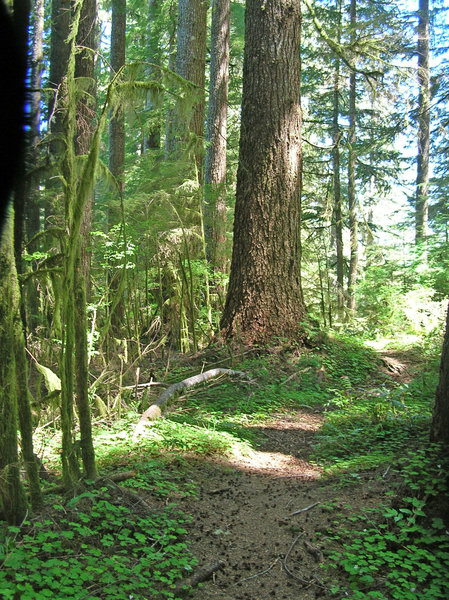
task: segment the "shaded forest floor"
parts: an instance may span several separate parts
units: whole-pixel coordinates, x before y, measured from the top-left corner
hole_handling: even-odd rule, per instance
[[[45,510],[25,521],[20,528],[0,528],[0,597],[7,599],[111,600],[156,598],[162,600],[246,600],[335,598],[394,600],[445,600],[449,586],[449,551],[446,473],[437,449],[428,444],[428,435],[437,375],[438,353],[420,349],[374,351],[348,338],[318,339],[312,348],[289,346],[260,351],[238,349],[233,358],[223,349],[212,349],[191,357],[171,357],[170,363],[141,365],[141,381],[159,380],[167,385],[219,365],[247,372],[249,381],[218,377],[174,400],[162,418],[151,423],[140,437],[133,434],[141,412],[156,399],[162,388],[153,386],[136,395],[131,381],[123,381],[122,418],[99,418],[93,427],[101,480],[85,484],[66,497],[54,492],[48,483]],[[57,427],[43,427],[36,439],[36,449],[53,478],[59,477],[59,433]],[[127,470],[126,480],[117,484],[114,476]]]

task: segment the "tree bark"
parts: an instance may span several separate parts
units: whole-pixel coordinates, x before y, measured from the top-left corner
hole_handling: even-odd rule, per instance
[[[54,91],[50,96],[47,110],[48,114],[48,129],[50,133],[50,154],[53,160],[60,159],[64,151],[63,131],[64,127],[63,122],[64,115],[62,107],[62,83],[67,71],[70,50],[70,46],[67,42],[69,35],[71,20],[71,0],[52,0],[51,15],[51,37],[49,78],[48,85]],[[45,223],[49,224],[54,212],[54,207],[47,201],[45,209]]]
[[[125,152],[125,118],[123,109],[119,106],[111,115],[109,126],[109,170],[117,181],[120,206],[122,205],[125,187],[124,176]],[[126,0],[113,0],[112,5],[111,48],[111,80],[115,75],[125,64],[126,32]],[[111,273],[109,287],[109,293],[111,304],[111,328],[114,336],[119,337],[120,329],[124,319],[124,307],[121,289],[121,279],[124,275],[122,271],[121,277],[115,276]],[[108,207],[108,225],[109,229],[121,221],[121,212]],[[123,261],[127,260],[125,255]],[[120,297],[116,298],[119,293]]]
[[[75,59],[75,79],[82,80],[85,91],[81,96],[77,106],[76,122],[75,151],[76,155],[87,155],[90,149],[95,128],[97,114],[96,89],[97,85],[96,78],[96,53],[98,46],[97,15],[97,7],[96,0],[83,0],[76,42],[78,49]],[[82,238],[81,251],[81,264],[85,281],[87,286],[87,296],[89,296],[90,268],[91,256],[90,245],[90,236],[92,219],[93,195],[84,207],[81,231]]]
[[[13,243],[13,225],[12,210],[6,216],[0,249],[0,505],[2,513],[10,524],[19,524],[23,519],[27,510],[26,498],[20,478],[20,473],[17,440],[18,418],[17,408],[16,365],[15,361],[14,298],[15,265]]]
[[[109,168],[111,172],[118,181],[120,193],[123,193],[124,189],[123,173],[125,157],[125,128],[124,113],[122,109],[117,109],[111,116],[109,124]],[[125,65],[126,25],[126,0],[112,0],[111,48],[111,53],[110,57],[111,67],[111,79]]]
[[[78,256],[76,263],[73,283],[74,303],[73,307],[75,359],[75,387],[80,429],[81,456],[85,475],[89,480],[96,477],[95,456],[92,437],[88,375],[86,299],[89,293],[91,251],[90,253],[90,236],[94,195],[92,191],[83,208],[81,223]],[[86,92],[81,96],[76,108],[75,154],[80,155],[89,155],[96,124],[97,110],[96,93],[96,52],[98,44],[97,19],[97,7],[96,0],[84,0],[82,4],[76,42],[78,48],[75,58],[75,81],[82,78],[87,84]],[[79,181],[78,186],[83,184]]]
[[[418,141],[415,218],[415,243],[419,244],[425,241],[427,236],[428,210],[429,182],[430,127],[430,95],[429,36],[429,0],[419,0],[418,42],[417,46],[418,60],[418,84],[419,88],[418,105]]]
[[[199,180],[202,181],[204,149],[203,150],[205,106],[204,98],[206,51],[207,17],[207,12],[209,4],[208,0],[178,0],[177,52],[175,66],[176,73],[197,86],[198,101],[194,105],[193,113],[188,121],[186,128],[186,133],[181,135],[181,126],[179,122],[176,134],[180,135],[183,145],[191,144]]]
[[[343,316],[344,306],[344,260],[343,227],[340,172],[340,143],[341,133],[339,124],[340,108],[340,58],[336,55],[334,59],[335,64],[333,98],[333,151],[332,155],[333,167],[334,210],[335,228],[336,260],[337,282],[337,310],[340,320]],[[338,27],[337,32],[337,42],[340,43],[341,33],[341,0],[336,0],[337,22]]]
[[[36,0],[34,4],[34,12],[30,60],[30,66],[29,123],[28,146],[26,150],[26,167],[27,173],[24,179],[25,229],[25,236],[28,243],[40,230],[39,179],[33,171],[37,168],[40,158],[39,144],[40,140],[41,100],[41,93],[43,60],[44,0]],[[33,331],[38,323],[39,303],[39,292],[35,279],[31,278],[23,288],[24,302],[28,302],[28,312],[24,307],[23,314],[26,318],[26,327]],[[28,251],[32,252],[38,249],[37,244],[28,245]]]
[[[448,309],[445,333],[440,363],[439,380],[436,392],[431,431],[431,441],[443,443],[447,454],[449,450],[449,307]]]
[[[161,54],[159,45],[160,37],[156,24],[160,11],[160,4],[159,0],[149,0],[148,5],[148,18],[147,41],[147,61],[153,65],[161,65]],[[144,131],[144,151],[151,150],[160,150],[161,144],[161,122],[154,123],[152,120],[150,127]],[[148,78],[159,78],[159,74],[153,66],[148,66]],[[151,112],[154,108],[152,101],[148,92],[146,103],[146,110]]]
[[[206,207],[205,212],[206,230],[208,241],[208,256],[211,263],[217,271],[226,272],[226,181],[227,121],[227,115],[229,68],[230,20],[230,0],[212,0],[212,7],[210,81],[209,90],[209,98],[206,139],[208,143],[205,162],[205,191]]]
[[[232,262],[229,286],[221,326],[224,338],[239,337],[247,344],[268,342],[273,337],[295,337],[301,330],[301,320],[305,313],[300,280],[300,210],[302,165],[300,87],[300,45],[301,19],[300,4],[294,0],[248,0],[246,7],[242,110]]]
[[[350,259],[348,275],[348,308],[351,314],[354,314],[356,307],[356,289],[358,266],[358,229],[356,195],[356,74],[355,70],[351,70],[350,74],[349,107],[349,128],[348,141],[349,147],[348,170],[348,203],[349,217],[350,239]],[[354,43],[357,35],[355,31],[357,15],[357,7],[356,0],[351,0],[350,8],[351,42]]]

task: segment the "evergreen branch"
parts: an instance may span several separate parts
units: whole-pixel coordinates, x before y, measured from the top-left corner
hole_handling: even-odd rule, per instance
[[[352,72],[363,75],[367,80],[370,86],[372,85],[371,78],[383,75],[383,71],[375,70],[369,71],[360,69],[356,66],[355,62],[347,57],[347,47],[338,42],[337,42],[330,37],[325,30],[323,25],[318,18],[310,0],[303,0],[311,16],[316,29],[319,34],[332,50],[344,63]]]

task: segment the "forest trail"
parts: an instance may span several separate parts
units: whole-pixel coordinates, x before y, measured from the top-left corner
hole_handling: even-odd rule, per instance
[[[384,500],[391,487],[389,470],[384,468],[340,476],[323,476],[322,468],[309,461],[316,433],[323,424],[325,417],[321,409],[302,410],[274,415],[269,422],[257,427],[261,440],[257,450],[251,450],[247,455],[233,456],[227,459],[189,459],[188,475],[198,488],[198,496],[180,502],[180,508],[192,516],[191,528],[188,535],[190,548],[202,567],[224,560],[224,565],[189,596],[195,600],[214,598],[218,600],[266,600],[271,597],[280,600],[309,600],[326,595],[325,573],[320,567],[322,547],[316,541],[316,534],[332,525],[335,510],[343,520],[362,509],[376,506]],[[382,368],[393,380],[405,382],[412,377],[416,362],[403,353],[387,352],[381,357],[386,360]]]
[[[320,585],[323,576],[319,566],[321,551],[314,541],[317,532],[330,526],[334,507],[349,514],[354,510],[376,504],[388,489],[388,481],[375,472],[366,472],[352,485],[341,486],[338,478],[319,479],[322,473],[319,468],[308,461],[314,434],[321,424],[324,416],[304,411],[299,411],[286,415],[279,415],[260,430],[263,440],[257,451],[253,451],[249,456],[233,457],[228,461],[190,461],[190,476],[197,486],[200,494],[184,502],[179,506],[193,517],[189,538],[191,550],[202,566],[221,560],[225,562],[225,566],[193,593],[193,599],[215,598],[223,600],[313,599],[325,592]],[[291,514],[306,508],[303,513]]]

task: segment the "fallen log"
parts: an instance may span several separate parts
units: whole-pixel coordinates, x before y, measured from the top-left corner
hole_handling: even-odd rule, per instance
[[[250,378],[245,372],[221,368],[215,368],[183,380],[171,385],[163,392],[159,396],[156,400],[141,416],[139,421],[136,426],[134,433],[135,436],[143,433],[148,422],[156,419],[160,417],[162,413],[161,408],[177,397],[186,390],[192,388],[220,375],[225,375],[242,379],[250,380]]]

